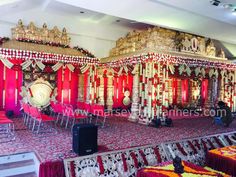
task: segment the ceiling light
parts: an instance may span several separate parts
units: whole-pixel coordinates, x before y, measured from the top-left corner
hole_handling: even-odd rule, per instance
[[[120,22],[120,20],[116,20],[116,22]]]
[[[84,11],[80,11],[81,14],[86,13]]]
[[[232,14],[236,16],[236,9],[233,9],[232,12]]]
[[[0,2],[0,6],[14,3],[20,1],[18,0],[1,0]]]
[[[211,0],[210,3],[215,6],[219,6],[220,3],[222,3],[218,0]]]
[[[223,7],[226,9],[230,9],[234,6],[231,4],[223,4]]]

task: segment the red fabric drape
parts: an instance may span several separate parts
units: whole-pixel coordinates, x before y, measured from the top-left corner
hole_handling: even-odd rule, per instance
[[[133,78],[132,74],[128,74],[128,76],[125,74],[123,74],[119,76],[115,76],[113,80],[114,92],[113,103],[113,107],[116,108],[120,107],[121,108],[126,108],[128,107],[123,104],[124,95],[124,91],[128,90],[130,93],[130,97],[129,95],[130,99],[132,95],[132,90]]]
[[[173,104],[177,104],[178,90],[178,82],[176,78],[173,78],[172,86],[173,90]]]
[[[79,77],[78,76],[78,72],[76,71],[72,72],[71,73],[71,81],[70,85],[71,85],[70,87],[71,91],[71,104],[74,106],[76,106],[77,101],[78,97],[78,81]]]
[[[5,68],[5,82],[3,77],[4,73],[4,66],[2,62],[0,62],[0,82],[1,84],[0,89],[1,90],[0,97],[1,101],[0,106],[1,109],[3,109],[3,101],[5,102],[5,106],[4,110],[6,111],[13,110],[15,115],[19,115],[20,113],[20,104],[19,102],[21,99],[20,93],[22,84],[23,76],[21,68],[10,69],[6,67]],[[16,65],[18,65],[22,62],[19,60],[11,60],[12,63]],[[3,99],[3,91],[5,91],[5,99]]]
[[[76,105],[78,93],[78,88],[77,90],[78,82],[78,74],[76,71],[72,72],[67,68],[66,67],[63,72],[63,69],[64,68],[60,68],[57,73],[57,81],[58,95],[57,99],[60,103],[63,100],[63,103],[67,104],[71,104],[74,106]],[[63,92],[63,99],[62,97],[62,90]],[[64,80],[63,78],[64,76]]]
[[[204,105],[207,99],[208,93],[208,80],[206,79],[205,78],[202,82],[201,89],[201,93],[202,105]]]
[[[48,162],[45,162],[40,164],[39,173],[39,177],[65,177],[65,174],[63,161],[52,161]]]
[[[185,79],[181,80],[182,87],[180,88],[182,88],[181,93],[182,91],[182,104],[183,104],[187,103],[188,99],[188,79]]]
[[[57,101],[61,102],[62,100],[62,87],[63,89],[62,84],[62,69],[59,69],[57,72],[57,92],[58,90],[57,97]]]
[[[2,62],[0,62],[0,108],[2,111],[3,107],[3,91],[4,87],[3,74],[4,66]]]

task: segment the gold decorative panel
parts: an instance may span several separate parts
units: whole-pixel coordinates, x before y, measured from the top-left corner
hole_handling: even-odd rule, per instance
[[[34,23],[32,21],[28,26],[24,26],[22,20],[19,20],[17,26],[14,28],[12,28],[12,38],[17,40],[21,40],[28,41],[26,40],[33,41],[39,41],[43,43],[53,43],[62,45],[67,46],[70,44],[70,40],[65,27],[61,32],[56,26],[52,29],[48,29],[46,23],[44,23],[42,28],[36,27]]]
[[[150,28],[144,31],[135,31],[129,32],[125,37],[117,39],[116,45],[110,52],[110,57],[112,57],[140,51],[147,50],[157,51],[180,52],[190,54],[196,54],[202,56],[218,57],[225,58],[224,52],[221,48],[217,51],[212,40],[210,39],[208,40],[204,37],[186,33],[158,27]]]

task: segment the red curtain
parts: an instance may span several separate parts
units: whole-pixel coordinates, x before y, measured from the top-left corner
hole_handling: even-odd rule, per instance
[[[57,73],[57,81],[58,95],[57,100],[66,104],[70,104],[74,106],[76,105],[78,94],[78,88],[77,90],[78,82],[78,74],[75,70],[74,72],[71,71],[67,68],[60,68]]]
[[[114,89],[113,106],[115,108],[119,108],[117,107],[123,108],[127,108],[127,106],[123,105],[124,93],[127,89],[130,93],[130,99],[132,96],[132,90],[133,78],[132,74],[127,74],[129,75],[123,74],[122,75],[114,77],[113,82]]]
[[[63,85],[62,78],[62,69],[59,69],[57,72],[57,93],[58,91],[57,96],[57,101],[60,102],[62,101],[62,90],[63,86],[62,83]]]
[[[178,82],[176,78],[173,78],[172,82],[173,80],[172,84],[173,92],[173,104],[177,104],[178,92]]]
[[[2,62],[0,62],[0,101],[1,99],[0,105],[0,109],[4,109],[6,111],[13,110],[15,115],[19,115],[20,113],[20,105],[19,101],[21,100],[21,96],[20,95],[23,77],[22,71],[20,67],[14,67],[19,65],[21,62],[21,60],[11,60],[11,61],[14,65],[12,69],[10,69],[4,66]],[[5,107],[3,107],[3,102],[5,103]],[[4,74],[5,76],[5,81],[4,78]],[[4,95],[5,95],[5,99],[4,100]],[[5,75],[4,73],[5,70]]]
[[[204,105],[207,99],[208,93],[208,79],[204,79],[202,82],[201,89],[201,93],[202,105]]]
[[[182,81],[181,79],[182,88],[181,86],[182,90],[181,88],[182,96],[182,104],[184,104],[188,102],[188,94],[189,96],[188,89],[189,91],[188,86],[188,79],[183,79]]]
[[[2,62],[0,62],[0,109],[3,110],[3,95],[4,83],[3,76],[4,66]]]
[[[57,160],[59,161],[51,161],[45,162],[40,164],[39,173],[39,177],[65,177],[65,173],[63,161]]]

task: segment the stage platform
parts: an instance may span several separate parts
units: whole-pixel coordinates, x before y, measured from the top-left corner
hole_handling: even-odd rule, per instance
[[[99,152],[111,151],[151,144],[155,144],[170,141],[174,141],[187,138],[191,138],[208,135],[233,131],[236,131],[236,120],[227,128],[212,124],[212,119],[208,118],[173,120],[174,127],[166,127],[156,128],[129,122],[127,119],[114,117],[109,117],[106,126],[103,128],[99,128],[98,133],[98,138]],[[13,119],[15,126],[15,139],[4,143],[1,139],[0,151],[0,155],[15,154],[25,152],[35,152],[41,162],[60,160],[78,156],[72,152],[72,142],[71,129],[66,129],[63,127],[58,127],[49,133],[33,134],[23,123],[23,119],[19,118],[15,118]]]

